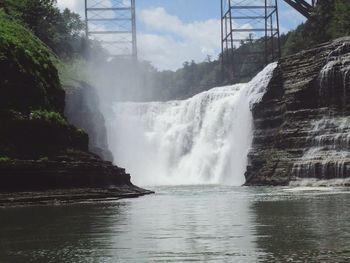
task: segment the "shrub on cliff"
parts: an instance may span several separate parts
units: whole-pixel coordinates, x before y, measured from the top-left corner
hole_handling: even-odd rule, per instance
[[[297,27],[297,29],[291,32],[288,36],[287,41],[283,48],[283,54],[288,55],[293,54],[321,43],[329,41],[336,38],[350,35],[350,0],[320,0],[310,19],[305,23]]]
[[[7,16],[4,12],[0,10],[0,70],[1,74],[0,83],[0,110],[5,109],[11,109],[28,113],[33,110],[40,109],[46,109],[52,111],[63,112],[64,104],[64,93],[61,87],[57,70],[53,62],[54,55],[43,43],[28,30]]]
[[[31,120],[42,120],[49,123],[63,125],[67,125],[67,122],[59,113],[55,112],[51,112],[44,110],[45,111],[37,110],[30,113],[29,118]]]
[[[0,3],[0,9],[2,6],[6,13],[18,21],[29,29],[41,40],[47,45],[61,58],[70,58],[76,55],[82,55],[84,52],[85,46],[85,38],[81,33],[83,30],[85,25],[78,14],[66,9],[61,12],[56,3],[56,0],[2,0]]]
[[[77,129],[73,126],[68,124],[64,118],[59,113],[46,111],[34,111],[29,114],[23,114],[19,112],[11,110],[0,111],[0,156],[4,156],[12,158],[27,159],[36,159],[42,156],[48,156],[55,155],[59,152],[71,148],[86,151],[88,150],[88,136],[83,130]]]
[[[55,63],[57,59],[51,50],[29,30],[0,10],[0,70],[1,74],[0,81],[0,156],[13,158],[34,159],[44,156],[54,155],[63,150],[71,148],[87,151],[88,145],[88,137],[86,133],[68,124],[62,115],[64,110],[64,101],[65,93],[61,86]]]

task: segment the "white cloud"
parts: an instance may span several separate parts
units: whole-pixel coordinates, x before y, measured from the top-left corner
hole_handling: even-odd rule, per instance
[[[63,10],[65,8],[67,8],[79,14],[80,14],[81,17],[85,17],[85,1],[81,0],[57,0],[57,4],[59,8]]]
[[[286,33],[291,30],[289,29],[291,28],[295,28],[302,23],[306,21],[306,18],[296,11],[297,10],[292,9],[288,9],[281,12],[280,18],[281,22],[281,24],[280,29],[281,33]],[[288,21],[288,25],[284,25],[287,23],[284,21]]]
[[[175,69],[180,67],[184,61],[188,60],[203,61],[207,55],[215,56],[219,53],[220,45],[220,20],[211,19],[203,21],[197,21],[189,23],[185,23],[175,16],[168,14],[164,8],[157,7],[143,10],[139,13],[139,19],[145,26],[147,30],[155,33],[142,33],[138,35],[139,47],[141,57],[152,62],[157,67],[161,69]]]
[[[163,7],[154,7],[138,11],[137,15],[139,24],[139,28],[144,28],[138,32],[138,48],[140,58],[150,61],[156,67],[162,70],[167,69],[173,70],[181,67],[184,61],[189,61],[193,59],[197,62],[201,62],[209,55],[214,58],[220,53],[220,44],[221,34],[220,19],[210,19],[201,21],[185,22],[174,15],[169,14]],[[84,18],[84,0],[58,0],[58,6],[62,9],[66,7],[78,13]],[[110,0],[103,0],[103,5],[110,5]],[[244,28],[249,28],[251,25],[243,25]],[[242,38],[246,37],[248,34],[242,34]],[[112,35],[105,38],[112,39]],[[103,25],[104,28],[109,25]],[[102,25],[97,26],[99,29]]]

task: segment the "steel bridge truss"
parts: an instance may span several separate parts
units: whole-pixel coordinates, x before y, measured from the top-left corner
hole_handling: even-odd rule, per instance
[[[308,0],[310,1],[302,0],[284,0],[284,1],[295,9],[300,13],[307,18],[310,18],[313,9],[316,5],[318,1],[316,0]]]
[[[85,10],[86,32],[87,37],[97,40],[108,50],[111,57],[124,57],[137,59],[136,21],[135,10],[135,0],[85,0]]]
[[[241,64],[240,67],[252,67],[249,65],[242,65],[243,63],[248,64],[262,64],[254,66],[260,69],[265,65],[274,60],[280,57],[280,44],[279,39],[280,35],[279,28],[278,9],[277,0],[221,0],[221,31],[222,39],[221,43],[222,55],[222,61],[226,68],[233,74],[233,78],[245,77],[240,75],[240,68],[237,68],[237,64]],[[249,46],[249,44],[257,41],[261,42],[262,49],[254,51],[250,50],[235,52],[236,49],[243,45]],[[260,57],[260,61],[256,60]],[[248,60],[251,56],[251,61]]]

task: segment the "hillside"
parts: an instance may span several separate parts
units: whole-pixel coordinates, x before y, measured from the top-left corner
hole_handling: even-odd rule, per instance
[[[87,133],[69,124],[63,114],[65,106],[65,92],[61,86],[57,69],[55,65],[57,59],[52,51],[29,30],[0,10],[0,70],[3,74],[0,79],[0,142],[0,201],[1,205],[59,200],[83,200],[89,198],[96,198],[130,196],[142,195],[148,192],[132,185],[130,181],[130,175],[125,173],[125,169],[114,166],[109,162],[103,160],[88,151],[88,143],[89,139]],[[21,191],[40,191],[42,194],[26,196]],[[9,196],[8,192],[16,193]]]

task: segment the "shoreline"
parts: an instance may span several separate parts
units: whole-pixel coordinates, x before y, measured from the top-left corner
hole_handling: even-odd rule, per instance
[[[136,198],[147,195],[154,194],[155,192],[132,185],[124,185],[122,186],[115,186],[108,188],[85,188],[65,189],[61,189],[41,191],[6,192],[0,192],[0,209],[20,207],[42,206],[59,205],[76,204],[90,202],[95,202],[114,201],[127,198]]]

